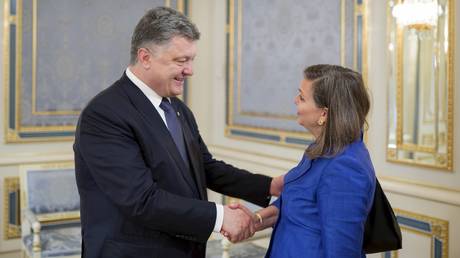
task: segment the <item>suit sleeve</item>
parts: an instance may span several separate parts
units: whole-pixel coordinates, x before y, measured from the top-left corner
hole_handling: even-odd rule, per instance
[[[341,156],[334,160],[325,169],[319,183],[317,199],[321,224],[321,235],[323,242],[324,258],[331,258],[337,257],[346,258],[362,257],[362,246],[364,227],[368,211],[369,195],[369,191],[372,191],[371,182],[367,172],[362,167],[357,160],[347,156]]]
[[[91,106],[85,110],[81,117],[76,138],[75,150],[80,153],[96,184],[111,201],[128,217],[144,225],[149,228],[177,236],[205,243],[211,233],[213,228],[216,216],[216,209],[214,204],[209,202],[181,197],[164,190],[152,179],[152,171],[155,171],[155,167],[147,167],[143,156],[145,154],[135,136],[136,132],[108,106],[98,105],[97,108]]]
[[[254,174],[242,169],[237,168],[222,161],[214,159],[212,155],[209,151],[205,143],[199,133],[198,127],[192,113],[188,110],[188,114],[187,118],[197,138],[203,161],[206,178],[207,187],[214,191],[218,192],[222,194],[242,199],[263,207],[268,206],[271,197],[270,194],[270,186],[272,178],[261,174]]]

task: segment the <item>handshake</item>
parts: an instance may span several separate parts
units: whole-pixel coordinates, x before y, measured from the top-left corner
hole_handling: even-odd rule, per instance
[[[220,233],[233,243],[242,241],[254,235],[256,231],[259,231],[272,226],[276,223],[278,216],[278,208],[272,205],[265,208],[254,213],[244,206],[238,203],[235,203],[224,206],[224,215],[222,228]],[[284,175],[276,177],[271,181],[270,190],[270,194],[273,196],[280,196],[284,183]]]
[[[262,217],[259,213],[254,213],[250,211],[247,207],[238,203],[233,203],[228,205],[224,206],[224,218],[221,233],[224,236],[230,241],[234,243],[242,241],[254,235],[256,231],[264,229]]]

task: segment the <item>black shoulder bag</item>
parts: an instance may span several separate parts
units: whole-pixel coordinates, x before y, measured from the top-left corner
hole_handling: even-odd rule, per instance
[[[372,207],[368,215],[365,226],[363,242],[363,249],[365,253],[375,253],[401,249],[402,247],[402,238],[400,229],[393,211],[377,179],[376,180],[376,187],[374,195],[374,199]]]

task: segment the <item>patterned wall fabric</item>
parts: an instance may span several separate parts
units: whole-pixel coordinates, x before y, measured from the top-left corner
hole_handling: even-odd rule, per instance
[[[62,0],[58,1],[44,0],[35,1],[29,0],[11,1],[9,16],[4,18],[10,23],[4,35],[9,35],[9,66],[8,99],[8,130],[6,139],[11,142],[43,138],[72,136],[79,113],[93,96],[120,78],[129,61],[131,34],[140,17],[150,8],[167,4],[174,8],[184,8],[184,0],[171,1],[159,0],[136,0],[134,5],[130,0]],[[17,71],[19,75],[18,80],[14,75]]]
[[[303,69],[313,64],[337,64],[355,68],[355,59],[358,55],[354,48],[359,41],[358,28],[362,29],[362,24],[354,24],[357,16],[357,3],[353,0],[311,0],[307,1],[291,0],[278,1],[272,0],[229,0],[228,70],[229,104],[228,108],[230,129],[240,126],[252,129],[251,133],[263,134],[265,129],[285,132],[304,133],[305,129],[297,124],[294,99],[297,94],[300,82],[303,78]],[[245,129],[238,128],[241,132]]]
[[[90,98],[119,78],[129,62],[130,36],[137,21],[148,6],[152,6],[152,1],[136,1],[136,5],[126,0],[99,1],[87,0],[82,1],[64,0],[57,1],[41,0],[37,7],[37,40],[36,44],[37,52],[36,59],[24,58],[23,65],[23,97],[24,103],[32,103],[32,97],[36,98],[35,111],[40,112],[69,111],[78,111],[82,109]],[[32,1],[24,1],[24,12],[23,49],[24,57],[32,56],[31,51],[33,47],[32,39],[33,33],[31,29],[32,7]],[[34,116],[30,113],[25,114],[20,122],[25,125],[33,125],[39,121],[48,124],[74,124],[75,116],[50,117]],[[33,82],[31,67],[34,60],[36,64],[37,79]],[[155,5],[160,5],[162,1],[153,1]],[[31,110],[30,106],[24,110]],[[33,85],[36,89],[32,90]]]
[[[35,213],[38,214],[74,211],[78,211],[80,207],[80,201],[76,184],[75,173],[73,169],[63,169],[61,170],[44,170],[36,171],[32,170],[27,172],[27,185],[28,205],[30,210]]]
[[[241,88],[240,95],[235,97],[240,98],[241,112],[256,112],[288,116],[295,114],[295,107],[293,99],[297,92],[304,67],[314,64],[323,63],[340,64],[340,1],[309,0],[311,1],[271,1],[271,4],[266,4],[262,1],[243,1],[241,41],[243,42],[240,54],[242,58],[241,67]],[[295,130],[303,130],[296,125],[279,120],[268,123],[261,121],[255,125],[269,125],[279,128]],[[247,123],[254,118],[242,116],[237,116],[234,121]]]

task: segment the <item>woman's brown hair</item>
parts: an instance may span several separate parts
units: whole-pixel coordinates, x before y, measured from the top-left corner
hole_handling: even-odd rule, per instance
[[[327,120],[321,133],[314,143],[307,148],[306,153],[310,159],[314,159],[318,157],[331,157],[335,156],[344,150],[346,146],[360,138],[370,106],[369,96],[364,84],[361,74],[350,69],[335,65],[320,64],[311,66],[304,70],[304,76],[306,80],[312,80],[313,98],[317,107],[322,108],[327,108]]]

